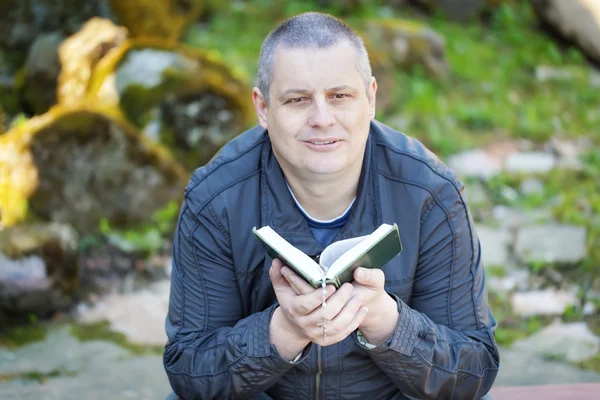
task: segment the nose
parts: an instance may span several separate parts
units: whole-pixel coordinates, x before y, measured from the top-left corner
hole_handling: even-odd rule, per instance
[[[329,105],[325,102],[316,101],[313,106],[310,113],[308,121],[309,125],[314,128],[328,128],[334,125],[336,121],[335,117],[331,110]]]

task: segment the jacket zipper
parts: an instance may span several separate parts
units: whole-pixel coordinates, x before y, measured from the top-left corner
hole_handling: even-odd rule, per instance
[[[322,346],[317,345],[317,356],[318,370],[316,376],[316,387],[315,400],[319,400],[320,386],[320,380],[322,372],[321,347]]]

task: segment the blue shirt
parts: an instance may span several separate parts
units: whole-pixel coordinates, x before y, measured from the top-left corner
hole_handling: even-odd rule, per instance
[[[299,203],[286,181],[286,184],[298,208],[307,221],[308,224],[311,229],[312,233],[315,238],[324,248],[328,246],[342,226],[347,222],[352,206],[354,203],[355,199],[353,199],[350,205],[342,215],[333,219],[326,221],[318,220],[311,217],[302,207]]]

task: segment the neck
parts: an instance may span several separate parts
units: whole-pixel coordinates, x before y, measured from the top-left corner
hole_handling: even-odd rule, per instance
[[[334,175],[304,177],[298,176],[284,170],[285,175],[289,185],[297,200],[305,211],[312,217],[319,220],[330,220],[340,216],[346,211],[356,196],[359,182],[362,165],[362,160],[356,163],[359,168],[352,168]]]

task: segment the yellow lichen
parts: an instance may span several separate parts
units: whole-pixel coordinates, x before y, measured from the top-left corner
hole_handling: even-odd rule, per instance
[[[59,56],[61,64],[61,73],[58,81],[57,92],[58,102],[67,105],[75,105],[81,102],[85,97],[89,81],[94,68],[100,59],[109,51],[123,42],[127,37],[127,30],[122,27],[117,27],[109,20],[98,18],[92,18],[75,34],[64,41],[59,48]]]
[[[174,42],[178,40],[189,23],[193,22],[201,15],[205,1],[201,0],[125,0],[109,0],[111,8],[117,17],[120,23],[128,28],[133,37],[142,38],[162,38]]]

